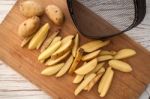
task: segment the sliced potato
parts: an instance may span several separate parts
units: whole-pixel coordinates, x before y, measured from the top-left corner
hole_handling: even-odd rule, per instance
[[[98,40],[94,40],[96,41],[91,41],[81,46],[82,50],[83,48],[85,52],[92,52],[99,49],[100,48],[105,46],[109,44],[111,42],[109,41],[103,41],[105,42]]]
[[[87,63],[76,70],[75,71],[76,74],[83,75],[87,74],[93,70],[97,65],[97,61],[98,63],[97,58],[96,58],[92,60]]]
[[[59,70],[63,67],[64,63],[59,63],[59,64],[51,66],[52,67],[48,67],[41,72],[42,75],[49,76],[56,74]]]
[[[131,66],[127,63],[119,60],[110,60],[109,63],[110,66],[115,69],[123,72],[131,72],[132,70]]]
[[[74,40],[74,45],[72,49],[72,55],[75,57],[79,44],[79,35],[77,33]]]
[[[21,47],[23,47],[28,44],[33,37],[33,35],[25,38],[24,39],[21,44]]]
[[[73,62],[73,65],[72,63],[70,70],[69,68],[69,73],[72,74],[77,67],[77,66],[79,63],[81,59],[84,52],[85,51],[81,48],[80,47],[77,51],[77,53]]]
[[[112,68],[110,67],[108,67],[102,78],[100,82],[99,81],[98,90],[99,94],[101,94],[103,87],[105,84],[105,82],[106,84],[109,77],[112,73]]]
[[[109,74],[107,78],[106,79],[106,80],[103,85],[103,87],[100,93],[99,92],[100,96],[100,97],[104,97],[107,93],[110,87],[112,80],[113,79],[114,71],[111,69]]]
[[[44,63],[45,62],[44,58],[43,60],[39,60],[40,63]]]
[[[90,75],[88,76],[90,77],[88,77],[81,82],[80,84],[75,90],[74,94],[77,95],[89,84],[89,82],[97,75],[93,73]]]
[[[56,36],[60,33],[60,30],[56,30],[58,31],[53,32],[51,36],[48,37],[44,43],[41,48],[41,52],[42,52],[47,48],[48,48],[51,43]]]
[[[56,59],[53,59],[51,58],[46,62],[47,63],[45,64],[49,66],[54,65],[65,59],[70,53],[70,51],[67,52],[63,55],[60,57]]]
[[[105,68],[103,66],[101,69],[100,68],[98,72],[97,70],[97,74],[99,74],[105,72]]]
[[[78,84],[76,83],[80,83],[84,78],[84,75],[79,75],[77,74],[73,81],[73,83]]]
[[[100,56],[107,55],[112,55],[112,56],[117,54],[117,52],[112,50],[112,51],[103,50],[100,52]]]
[[[100,52],[100,50],[96,50],[98,51],[95,51],[83,56],[82,59],[82,61],[87,61],[92,59],[98,56]]]
[[[102,55],[104,56],[99,56],[98,58],[98,62],[101,62],[106,61],[114,58],[113,57],[112,55]]]
[[[68,59],[65,64],[57,74],[56,77],[60,77],[66,73],[69,69],[72,63],[74,58],[73,58],[72,54]]]
[[[59,41],[54,45],[49,47],[39,55],[38,60],[41,60],[49,58],[61,45],[61,41]]]
[[[50,30],[50,25],[47,23],[43,25],[34,36],[31,40],[28,47],[30,49],[34,49],[38,46],[40,46],[38,44],[42,41],[44,41],[48,33],[49,28]]]
[[[87,91],[90,91],[93,87],[99,80],[101,78],[105,71],[102,72],[96,75],[95,79],[94,77],[93,79],[87,86]]]
[[[117,53],[114,57],[114,59],[122,59],[130,57],[135,55],[136,53],[136,51],[132,49],[123,49],[117,52]]]
[[[103,63],[98,63],[97,66],[90,72],[97,73],[105,64],[105,62],[101,62]]]
[[[62,43],[59,49],[54,53],[53,53],[51,57],[54,59],[55,59],[61,56],[70,49],[70,48],[72,44],[73,39],[72,41],[72,39],[75,37],[72,35],[68,35],[70,36],[66,36],[62,41]]]
[[[60,41],[62,37],[58,36],[56,36],[53,40],[49,46],[51,46],[55,44],[56,42]]]

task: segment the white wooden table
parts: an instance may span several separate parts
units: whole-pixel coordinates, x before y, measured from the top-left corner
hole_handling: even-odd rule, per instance
[[[38,88],[32,84],[26,79],[19,74],[17,73],[4,63],[0,61],[0,99],[48,99],[52,98]],[[147,14],[143,22],[138,26],[127,33],[127,35],[128,35],[132,38],[137,42],[138,42],[142,45],[149,50],[150,50],[150,0],[147,0]],[[16,0],[0,0],[0,21],[4,18],[6,14],[14,3],[15,3]]]

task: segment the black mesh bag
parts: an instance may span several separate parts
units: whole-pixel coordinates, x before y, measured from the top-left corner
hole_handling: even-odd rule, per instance
[[[120,34],[129,30],[133,28],[139,24],[144,19],[146,11],[146,0],[67,0],[67,2],[70,14],[75,24],[75,25],[79,31],[79,32],[88,37],[98,39],[114,36]]]

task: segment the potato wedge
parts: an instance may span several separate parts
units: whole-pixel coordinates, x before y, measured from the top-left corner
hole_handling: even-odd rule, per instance
[[[91,41],[81,46],[82,50],[83,48],[85,52],[92,52],[99,49],[100,48],[105,46],[109,44],[111,42],[109,41],[103,41],[105,42],[98,40],[94,40],[96,41]]]
[[[114,72],[111,68],[110,72],[107,77],[103,85],[103,87],[100,93],[99,92],[100,96],[100,97],[104,97],[107,93],[111,85],[112,80],[113,78]]]
[[[112,50],[112,51],[103,50],[100,52],[100,56],[107,55],[112,55],[113,56],[117,54],[117,52]]]
[[[96,58],[92,60],[87,63],[76,70],[75,71],[76,74],[83,75],[87,74],[93,70],[97,65],[97,61],[98,63],[97,58]]]
[[[57,74],[56,77],[60,77],[64,75],[69,69],[72,63],[74,58],[73,58],[72,54],[68,59],[65,64]]]
[[[98,91],[100,95],[103,89],[104,84],[105,86],[105,82],[106,84],[109,77],[112,73],[112,68],[110,67],[109,66],[106,70],[106,71],[103,76],[100,82],[99,81],[98,90]]]
[[[101,69],[98,69],[100,70],[95,73],[98,74],[105,72],[105,68],[103,66]]]
[[[136,53],[136,51],[132,49],[123,49],[117,52],[117,53],[114,57],[114,59],[122,59],[130,57],[135,55]]]
[[[49,47],[49,46],[53,40],[60,32],[60,30],[56,30],[56,31],[52,33],[52,35],[48,37],[44,43],[41,48],[41,52],[42,52]]]
[[[77,50],[77,53],[73,62],[73,64],[72,64],[70,69],[69,70],[69,74],[72,74],[77,67],[77,66],[79,63],[81,59],[84,52],[84,50],[80,48]]]
[[[53,40],[49,46],[51,46],[55,44],[56,42],[60,41],[62,37],[58,36],[56,36]]]
[[[73,81],[73,83],[78,84],[76,83],[80,83],[84,78],[84,75],[79,75],[77,74]]]
[[[101,62],[103,63],[98,63],[96,67],[90,72],[94,73],[97,73],[105,64],[105,62]]]
[[[55,59],[61,56],[66,52],[69,50],[72,45],[72,41],[74,40],[71,40],[75,37],[72,35],[68,35],[70,36],[66,36],[62,41],[62,43],[59,49],[54,53],[53,53],[51,57],[54,59]]]
[[[74,40],[74,44],[72,50],[72,55],[75,57],[79,44],[79,35],[77,33]]]
[[[82,61],[87,61],[93,59],[99,55],[100,51],[101,50],[97,50],[97,51],[92,52],[83,56],[82,59]]]
[[[101,78],[105,71],[102,72],[96,75],[95,79],[94,77],[93,79],[87,86],[87,91],[90,91],[93,87],[99,80]],[[104,69],[104,68],[103,67],[103,69]]]
[[[23,47],[27,45],[33,37],[33,35],[25,38],[24,39],[21,44],[21,47]]]
[[[49,58],[61,45],[61,41],[59,41],[54,45],[49,47],[39,55],[38,60],[41,60]]]
[[[64,63],[59,63],[59,64],[51,66],[52,67],[48,67],[41,72],[42,75],[49,76],[56,74],[64,65]]]
[[[77,96],[89,83],[96,75],[97,74],[92,73],[92,74],[88,76],[90,77],[88,77],[81,82],[80,84],[75,90],[74,94]]]
[[[127,63],[119,60],[110,60],[109,63],[110,66],[115,69],[123,72],[131,72],[132,70],[131,66]]]
[[[39,60],[40,63],[44,63],[45,62],[44,58],[43,60]]]
[[[54,65],[65,59],[70,53],[70,51],[67,52],[63,55],[60,57],[56,59],[51,59],[51,58],[47,61],[45,65],[52,66],[50,65]]]
[[[112,55],[102,55],[104,56],[99,56],[98,58],[98,62],[101,62],[106,61],[114,58],[113,57]]]
[[[43,25],[34,36],[31,40],[28,47],[30,49],[34,49],[38,46],[40,46],[38,44],[42,41],[44,41],[48,33],[49,28],[50,30],[50,25],[47,23]]]

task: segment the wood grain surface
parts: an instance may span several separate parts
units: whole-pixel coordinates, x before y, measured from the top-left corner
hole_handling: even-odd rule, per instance
[[[12,23],[16,21],[15,17],[18,19],[19,17],[19,21],[23,20],[21,16],[17,16],[18,15],[12,14],[15,9],[16,11],[15,7],[9,16],[8,16],[6,20],[8,20],[9,19],[9,22],[5,21],[3,25],[5,25],[8,24],[9,28],[9,30],[4,30],[7,27],[5,26],[3,27],[5,28],[1,30],[4,32],[6,32],[6,31],[10,33],[11,32],[13,33],[12,35],[14,35],[13,37],[14,38],[18,41],[20,40],[16,37],[15,37],[16,35],[14,34],[15,32],[15,30],[10,26],[13,26],[9,24],[13,24],[17,25],[16,24],[18,25],[18,23]],[[136,37],[134,38],[137,38],[136,40],[140,39],[144,41],[140,43],[144,43],[144,42],[148,41],[148,39],[145,39],[143,38],[144,36],[137,35],[134,35],[137,33],[135,32],[140,32],[139,34],[145,29],[149,27],[147,26],[149,25],[144,24],[144,21],[145,23],[147,22],[145,21],[144,20],[143,24],[142,24],[133,30],[129,32],[131,36],[132,35]],[[142,88],[142,90],[138,91],[136,95],[139,95],[140,94],[145,86],[149,81],[150,80],[142,81],[138,81],[138,78],[140,79],[142,78],[137,76],[139,76],[142,74],[131,76],[135,77],[133,76],[137,77],[137,80],[137,81],[131,77],[132,79],[129,80],[134,80],[136,81],[132,83],[138,82],[137,83],[137,86],[139,83],[140,87],[141,90]],[[133,46],[133,47],[138,49],[136,50],[140,50],[143,52],[138,52],[138,57],[140,57],[141,54],[142,56],[144,57],[139,58],[136,57],[136,59],[131,59],[129,62],[133,63],[134,66],[135,63],[131,60],[133,60],[137,63],[140,63],[136,61],[138,60],[137,59],[138,59],[142,60],[143,58],[148,59],[148,57],[149,53],[146,58],[142,54],[143,54],[148,52],[144,50],[140,47],[138,46]],[[123,82],[125,78],[120,81],[121,84],[118,84],[123,86],[123,89],[121,88],[124,92],[126,89],[126,88],[130,87],[129,85]],[[113,49],[118,49],[122,47],[126,47],[130,46],[129,47],[133,44],[129,45],[127,43],[127,46],[125,42],[125,45],[120,46],[118,45],[119,47]],[[14,41],[16,45],[12,45],[13,46],[16,48],[13,49],[17,50],[15,49],[19,47],[19,44],[21,42],[16,43],[14,39]],[[5,53],[6,55],[6,52],[9,52],[8,48],[6,47],[2,48],[0,48],[0,51],[4,50],[4,48],[6,48]],[[120,36],[119,38],[121,38],[121,39],[123,42],[123,44],[125,40],[122,40],[122,39],[126,38],[125,39],[127,38],[125,37]],[[141,63],[136,66],[135,67],[135,71],[137,67],[141,65],[146,65]],[[38,92],[40,93],[38,94],[41,94],[41,98],[44,99],[48,97],[44,97],[42,98],[43,93]],[[145,35],[145,38],[147,37],[147,38],[150,36],[147,34],[142,33],[144,34],[142,35]],[[7,58],[12,59],[13,59],[12,62],[14,61],[13,56],[11,56]],[[150,76],[148,75],[141,80],[145,80],[148,77]],[[39,91],[40,90],[35,87],[35,91]],[[119,80],[121,79],[118,79],[118,77],[118,76],[114,78],[118,80]],[[2,77],[1,75],[2,78],[4,76],[2,75],[5,71],[1,73]],[[139,87],[136,87],[137,90],[135,90],[135,93],[139,88]],[[134,92],[134,91],[134,87],[132,91],[131,89],[131,93]],[[145,43],[145,46],[149,46],[147,42],[147,44]],[[119,73],[117,71],[116,75],[118,75],[121,73]],[[13,93],[9,93],[8,95],[13,95]],[[14,19],[13,21],[10,19],[9,18],[10,16],[13,20]],[[8,43],[8,44],[12,42],[10,41],[6,43]],[[1,65],[2,70],[3,69],[3,65]],[[137,99],[134,97],[129,99],[135,99],[133,98]],[[1,79],[5,81],[5,79],[1,78]],[[11,16],[14,15],[16,16],[13,17]],[[0,86],[5,86],[4,84]],[[126,99],[129,97],[127,96],[126,96]],[[120,75],[123,75],[124,78],[124,74],[122,74]],[[147,19],[150,17],[146,17]],[[0,43],[2,40],[4,39],[0,40]],[[3,42],[4,44],[7,42]],[[145,60],[142,62],[146,62]],[[126,78],[127,80],[127,76],[125,76]],[[116,98],[114,99],[118,99],[120,98]],[[116,40],[112,41],[115,42],[115,41]],[[31,53],[30,50],[29,53]],[[34,60],[37,58],[33,57],[35,58]],[[136,74],[138,72],[134,73]],[[11,77],[13,77],[12,74]],[[6,83],[10,84],[7,82],[6,82]],[[16,13],[18,14],[17,11]],[[0,33],[2,34],[1,31]],[[112,48],[114,47],[109,47]],[[139,70],[142,71],[144,70]],[[26,91],[26,86],[25,89]],[[2,97],[1,93],[0,94]],[[4,98],[3,96],[2,99]],[[148,30],[150,29],[146,29]],[[1,44],[0,46],[2,46]],[[116,46],[115,44],[114,46]],[[16,47],[15,47],[15,46],[18,46]],[[17,79],[16,77],[15,79]],[[20,79],[19,77],[18,79]],[[116,86],[115,84],[114,86]],[[84,92],[83,94],[85,94]],[[110,97],[109,99],[111,99]],[[136,31],[137,30],[139,31]],[[131,32],[133,33],[130,33]],[[130,43],[130,40],[129,41]],[[8,74],[9,76],[9,73]],[[13,88],[12,89],[13,91]],[[28,88],[27,89],[28,91]],[[34,93],[34,90],[33,91]],[[130,93],[130,90],[129,91]]]

